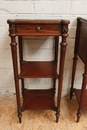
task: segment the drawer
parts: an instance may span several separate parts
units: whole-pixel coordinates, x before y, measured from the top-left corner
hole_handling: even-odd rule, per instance
[[[50,35],[50,36],[53,35],[51,36],[56,35],[60,35],[61,33],[61,26],[59,25],[52,25],[54,24],[50,25],[44,25],[38,24],[32,25],[33,24],[29,25],[16,25],[16,34],[19,35],[28,35],[32,36],[33,34],[33,36],[37,35],[35,36],[40,35],[47,35],[45,36]]]

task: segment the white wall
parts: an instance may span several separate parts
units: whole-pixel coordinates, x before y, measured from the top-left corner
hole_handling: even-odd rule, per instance
[[[65,19],[70,20],[69,31],[69,36],[67,39],[67,46],[66,59],[64,73],[64,78],[62,95],[64,96],[65,95],[69,92],[71,76],[72,61],[73,55],[73,51],[75,38],[76,24],[76,19],[79,15],[80,16],[84,18],[87,18],[87,13],[86,15],[87,9],[87,0],[0,0],[0,95],[6,95],[4,94],[10,95],[14,93],[15,93],[14,80],[13,73],[13,69],[11,57],[10,45],[10,39],[8,35],[9,32],[8,31],[7,19],[25,18],[34,19]],[[53,50],[54,48],[52,42],[52,37],[46,38],[48,37],[42,38],[40,38],[40,39],[36,37],[36,38],[33,39],[33,38],[28,39],[27,37],[25,40],[25,45],[24,47],[26,51],[25,56],[26,59],[33,60],[47,60],[52,58],[53,56]],[[29,88],[34,87],[32,88],[50,87],[52,83],[53,82],[49,80],[51,79],[28,79],[30,80],[26,80],[26,86]],[[78,70],[76,74],[75,83],[75,84],[78,88],[81,87],[81,82],[83,70],[83,65],[79,59]],[[32,47],[30,44],[26,44],[28,41],[32,43]],[[28,48],[29,46],[29,50]]]

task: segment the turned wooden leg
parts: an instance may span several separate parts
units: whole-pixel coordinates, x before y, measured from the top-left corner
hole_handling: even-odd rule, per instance
[[[22,121],[21,116],[22,118],[21,109],[22,108],[18,108],[18,113],[19,123],[23,122]]]
[[[22,86],[21,87],[22,95],[24,98],[24,79],[21,79],[21,84]]]
[[[60,113],[60,108],[57,108],[56,113],[56,122],[57,124],[59,119]]]
[[[72,98],[73,92],[73,88],[75,76],[76,69],[77,61],[78,59],[76,54],[73,59],[73,63],[72,72],[72,78],[71,82],[70,95],[70,100]]]
[[[82,111],[79,107],[77,115],[77,123],[78,123],[81,116],[81,111]]]
[[[79,107],[77,115],[77,121],[78,123],[81,116],[81,112],[83,107],[83,102],[85,94],[87,81],[87,65],[85,65],[85,71],[83,75],[83,79],[81,93],[80,98]]]
[[[21,110],[20,97],[19,84],[18,73],[18,69],[17,56],[17,44],[15,38],[15,36],[12,36],[11,39],[11,45],[10,43],[11,47],[12,57],[13,62],[14,76],[15,85],[16,95],[17,104],[18,112],[19,121],[21,124],[21,115],[22,117]]]
[[[18,37],[19,47],[19,51],[20,63],[20,70],[21,72],[21,68],[23,60],[23,47],[22,36],[20,36]],[[24,79],[21,79],[21,87],[22,95],[24,98]]]
[[[64,64],[65,59],[66,45],[67,45],[66,42],[66,35],[63,35],[62,37],[62,41],[60,45],[61,45],[60,52],[60,62],[59,71],[59,75],[58,88],[58,93],[57,104],[56,117],[56,122],[58,122],[60,114],[60,104],[61,100],[62,86],[63,78]]]

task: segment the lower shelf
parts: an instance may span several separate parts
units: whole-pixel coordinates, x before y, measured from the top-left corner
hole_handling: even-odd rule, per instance
[[[82,103],[82,108],[83,110],[87,109],[87,90],[85,90]],[[80,104],[81,91],[81,89],[76,89],[74,88],[73,90],[75,93],[78,103]]]
[[[56,108],[54,100],[54,96],[55,94],[54,89],[44,90],[29,90],[25,89],[24,91],[24,95],[23,102],[22,111],[27,110],[40,110],[38,109],[42,110],[51,109],[52,110],[56,110]]]

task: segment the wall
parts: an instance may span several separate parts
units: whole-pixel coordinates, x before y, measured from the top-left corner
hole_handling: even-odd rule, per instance
[[[87,0],[81,1],[83,0],[0,0],[0,95],[10,95],[15,93],[14,84],[13,70],[11,69],[13,68],[12,64],[10,46],[10,39],[8,35],[8,30],[7,19],[25,18],[34,19],[66,19],[70,20],[69,31],[69,36],[67,39],[67,49],[65,66],[64,71],[64,78],[62,95],[64,96],[65,95],[69,92],[71,76],[72,61],[73,55],[73,51],[75,38],[76,24],[76,19],[79,15],[80,16],[84,18],[87,18],[87,13],[86,15],[87,9]],[[44,60],[52,59],[53,57],[53,53],[54,47],[52,43],[52,37],[47,38],[49,37],[41,38],[35,37],[33,40],[32,36],[30,39],[26,38],[25,39],[25,44],[24,48],[26,51],[27,52],[24,51],[24,56],[26,59],[33,60]],[[39,88],[44,87],[45,89],[48,85],[49,88],[52,84],[52,81],[49,79],[29,79],[25,81],[26,83],[26,87],[31,88],[31,87],[35,88]],[[78,69],[78,70],[76,74],[75,82],[75,86],[79,87],[77,88],[81,87],[81,82],[83,70],[83,64],[82,64],[79,59]],[[32,43],[32,47],[29,43],[28,45],[27,42],[31,42]],[[36,41],[37,43],[37,44],[35,43]],[[43,53],[43,54],[41,53],[42,51]]]

